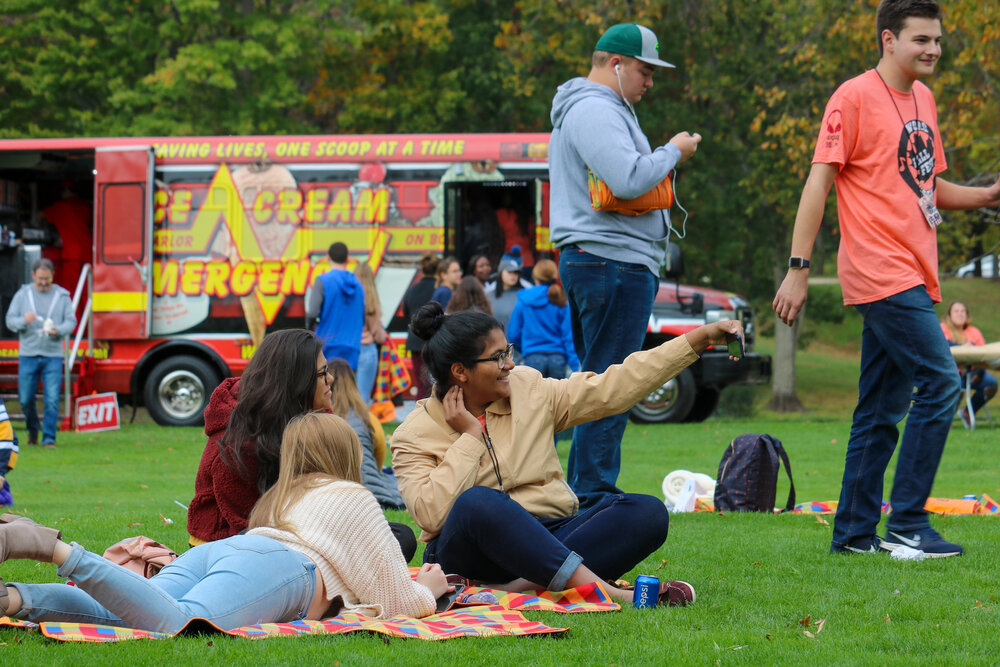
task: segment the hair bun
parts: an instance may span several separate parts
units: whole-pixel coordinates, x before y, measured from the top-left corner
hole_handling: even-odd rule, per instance
[[[445,317],[444,310],[440,303],[436,301],[430,301],[419,309],[412,319],[409,328],[412,333],[422,340],[427,341],[436,334],[443,324]]]

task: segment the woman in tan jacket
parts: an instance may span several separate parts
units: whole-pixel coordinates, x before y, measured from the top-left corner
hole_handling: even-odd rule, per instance
[[[574,425],[622,412],[689,365],[710,345],[722,345],[743,333],[739,321],[708,324],[650,350],[638,352],[601,374],[577,373],[564,380],[544,378],[534,369],[512,363],[512,351],[498,322],[487,314],[469,311],[445,315],[438,303],[430,302],[413,318],[410,330],[426,341],[422,352],[424,364],[436,381],[432,396],[419,403],[393,435],[392,448],[394,470],[407,507],[422,530],[425,563],[440,563],[444,570],[510,590],[537,588],[559,590],[622,576],[665,542],[669,516],[662,502],[652,496],[625,493],[613,495],[581,514],[576,496],[566,482],[553,442],[554,434]],[[686,582],[667,582],[661,586],[661,603],[682,604],[694,600],[694,589]],[[611,596],[630,600],[630,593],[606,586]]]

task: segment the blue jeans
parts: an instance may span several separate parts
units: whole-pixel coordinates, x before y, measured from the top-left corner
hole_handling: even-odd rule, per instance
[[[128,627],[171,634],[179,632],[194,618],[204,619],[225,630],[253,624],[298,620],[306,617],[315,592],[315,565],[307,556],[265,536],[239,535],[194,547],[166,566],[153,578],[147,579],[73,543],[73,552],[57,571],[58,576],[70,579],[76,586],[61,584],[12,584],[22,596],[23,604],[15,618],[36,622],[57,621]]]
[[[524,364],[539,371],[543,377],[561,379],[565,378],[566,356],[561,353],[534,352],[525,356],[523,360]]]
[[[977,413],[982,406],[995,395],[997,391],[998,381],[994,376],[982,369],[973,369],[970,383],[970,387],[974,393],[971,399],[971,405],[973,414]]]
[[[424,562],[439,563],[445,571],[486,583],[503,583],[522,578],[551,590],[564,590],[568,579],[582,563],[603,579],[615,579],[626,573],[663,544],[667,536],[669,517],[663,502],[651,496],[636,494],[609,495],[589,511],[569,517],[537,518],[503,492],[485,487],[472,487],[459,496],[448,515],[440,534],[426,545]]]
[[[574,342],[582,370],[600,373],[642,347],[659,281],[643,264],[616,262],[583,251],[572,245],[561,249],[560,272],[569,301]],[[607,495],[622,493],[616,484],[620,468],[620,447],[628,416],[624,413],[576,426],[568,461],[568,481],[579,498],[581,508],[592,507]]]
[[[379,359],[379,355],[378,346],[374,343],[361,346],[356,375],[358,391],[366,404],[370,406],[372,402],[372,394],[377,374]]]
[[[848,445],[842,487],[832,538],[834,548],[869,540],[874,536],[880,517],[885,472],[899,439],[898,424],[906,418],[890,500],[892,512],[888,520],[888,530],[909,531],[930,526],[924,506],[931,490],[960,393],[960,385],[954,362],[926,289],[918,286],[881,300],[855,307],[864,318],[858,402]]]
[[[32,356],[21,356],[19,360],[18,379],[18,388],[19,400],[25,416],[27,430],[30,436],[36,436],[40,429],[35,396],[39,381],[43,383],[44,411],[44,419],[41,427],[43,444],[55,444],[58,424],[59,398],[62,381],[62,357]]]

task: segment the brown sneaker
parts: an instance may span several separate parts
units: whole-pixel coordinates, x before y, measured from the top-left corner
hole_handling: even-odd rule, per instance
[[[658,598],[658,604],[662,605],[677,606],[684,606],[695,601],[696,595],[694,588],[689,583],[681,581],[670,581],[661,583]]]

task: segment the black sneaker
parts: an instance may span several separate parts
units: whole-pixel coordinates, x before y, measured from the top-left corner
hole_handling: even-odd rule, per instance
[[[862,553],[879,553],[881,540],[876,536],[869,538],[864,538],[856,540],[849,544],[843,545],[831,544],[830,553],[841,553],[845,554]]]
[[[894,551],[907,547],[924,553],[927,558],[941,558],[962,555],[965,549],[961,546],[944,540],[939,533],[930,527],[910,531],[887,531],[886,537],[880,541],[880,548],[887,551]]]

